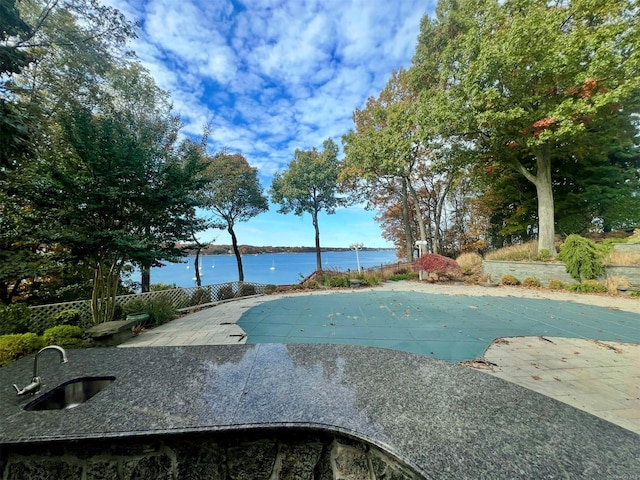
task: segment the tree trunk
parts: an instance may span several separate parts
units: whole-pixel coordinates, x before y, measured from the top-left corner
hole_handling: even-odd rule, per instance
[[[148,263],[147,264],[143,264],[141,267],[141,289],[142,293],[149,292],[150,290],[150,267]]]
[[[8,285],[6,282],[0,282],[0,303],[8,305],[10,302],[9,292]]]
[[[406,258],[408,262],[413,262],[414,259],[413,254],[414,249],[413,240],[413,234],[411,226],[408,204],[408,196],[407,192],[406,179],[402,177],[402,191],[401,195],[402,207],[402,211],[403,221],[405,229],[405,246]]]
[[[312,220],[315,231],[315,243],[316,255],[317,271],[322,271],[322,266],[320,246],[320,237],[318,221],[318,212],[314,211],[312,215]]]
[[[142,293],[149,292],[150,290],[150,271],[151,269],[150,262],[144,262],[141,266],[141,289]],[[145,226],[145,234],[148,238],[151,234],[151,230],[149,226]]]
[[[241,255],[238,246],[237,239],[234,231],[233,226],[229,225],[228,230],[229,234],[231,235],[232,241],[233,250],[236,257],[238,272],[240,282],[244,282],[244,276]]]
[[[421,241],[426,241],[427,236],[426,233],[425,225],[424,221],[420,207],[417,194],[411,183],[409,179],[407,179],[407,185],[411,194],[415,207],[415,212],[419,227],[420,233]]]
[[[441,225],[442,221],[443,211],[447,196],[452,186],[453,180],[449,177],[441,194],[434,192],[438,203],[435,209],[435,216],[434,253],[443,255],[442,240],[442,235],[443,229]]]
[[[94,280],[92,292],[91,305],[92,319],[94,324],[97,324],[113,320],[115,309],[117,290],[120,278],[121,262],[116,259],[111,261],[110,265],[107,266],[104,262],[100,262],[94,269]]]
[[[548,146],[543,146],[536,152],[536,161],[537,171],[535,176],[528,171],[524,166],[519,163],[516,164],[516,169],[535,185],[537,194],[538,210],[538,251],[545,249],[549,251],[552,257],[556,255],[555,242],[555,225],[554,202],[552,183],[550,150]]]
[[[538,171],[535,184],[537,193],[539,225],[538,230],[538,251],[545,249],[549,251],[552,256],[556,256],[555,243],[555,234],[554,201],[552,185],[551,168],[551,163],[548,155],[537,157]]]
[[[201,249],[197,247],[194,263],[195,273],[196,283],[197,287],[201,287],[202,285],[199,266],[199,258]]]

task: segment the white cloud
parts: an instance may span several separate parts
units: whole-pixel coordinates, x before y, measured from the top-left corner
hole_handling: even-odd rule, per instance
[[[331,136],[340,145],[340,137],[351,128],[353,110],[364,107],[367,97],[379,93],[395,68],[408,67],[414,51],[422,15],[435,5],[416,0],[311,0],[305,1],[265,0],[106,0],[143,26],[133,47],[160,87],[170,91],[175,109],[184,122],[183,134],[199,136],[205,123],[212,122],[210,149],[214,151],[224,148],[243,154],[252,165],[258,167],[263,182],[268,185],[271,176],[285,167],[292,158],[295,150],[321,146],[323,140]],[[279,216],[281,222],[289,217]]]

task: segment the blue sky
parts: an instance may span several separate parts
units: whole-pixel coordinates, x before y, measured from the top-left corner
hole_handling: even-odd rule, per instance
[[[378,95],[395,69],[409,66],[414,52],[422,16],[433,11],[433,3],[415,0],[245,0],[107,0],[108,4],[141,23],[139,37],[132,46],[159,86],[171,93],[175,110],[182,118],[185,134],[199,136],[206,122],[212,125],[209,147],[212,153],[226,148],[230,153],[240,152],[258,171],[265,193],[270,186],[273,174],[286,168],[296,149],[320,148],[324,139],[331,137],[341,146],[341,136],[351,128],[354,109],[363,107],[368,97]],[[275,204],[269,211],[235,228],[239,243],[258,245],[314,246],[314,231],[310,216],[279,215]],[[322,247],[344,247],[359,241],[368,247],[391,247],[381,236],[381,229],[373,219],[375,213],[359,207],[350,207],[319,218]],[[227,232],[217,230],[203,233],[202,239],[222,244],[230,244]]]

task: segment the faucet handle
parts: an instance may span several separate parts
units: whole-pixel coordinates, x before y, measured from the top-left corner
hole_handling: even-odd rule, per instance
[[[41,381],[40,377],[34,377],[31,383],[22,389],[18,389],[20,388],[15,384],[12,386],[17,390],[17,395],[21,396],[27,394],[34,394],[40,390],[41,385]]]

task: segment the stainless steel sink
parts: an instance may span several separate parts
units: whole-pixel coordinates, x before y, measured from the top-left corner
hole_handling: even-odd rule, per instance
[[[103,376],[101,377],[84,377],[73,379],[62,384],[45,393],[25,406],[24,409],[29,411],[44,410],[71,409],[87,401],[114,381],[116,377],[110,376]]]

